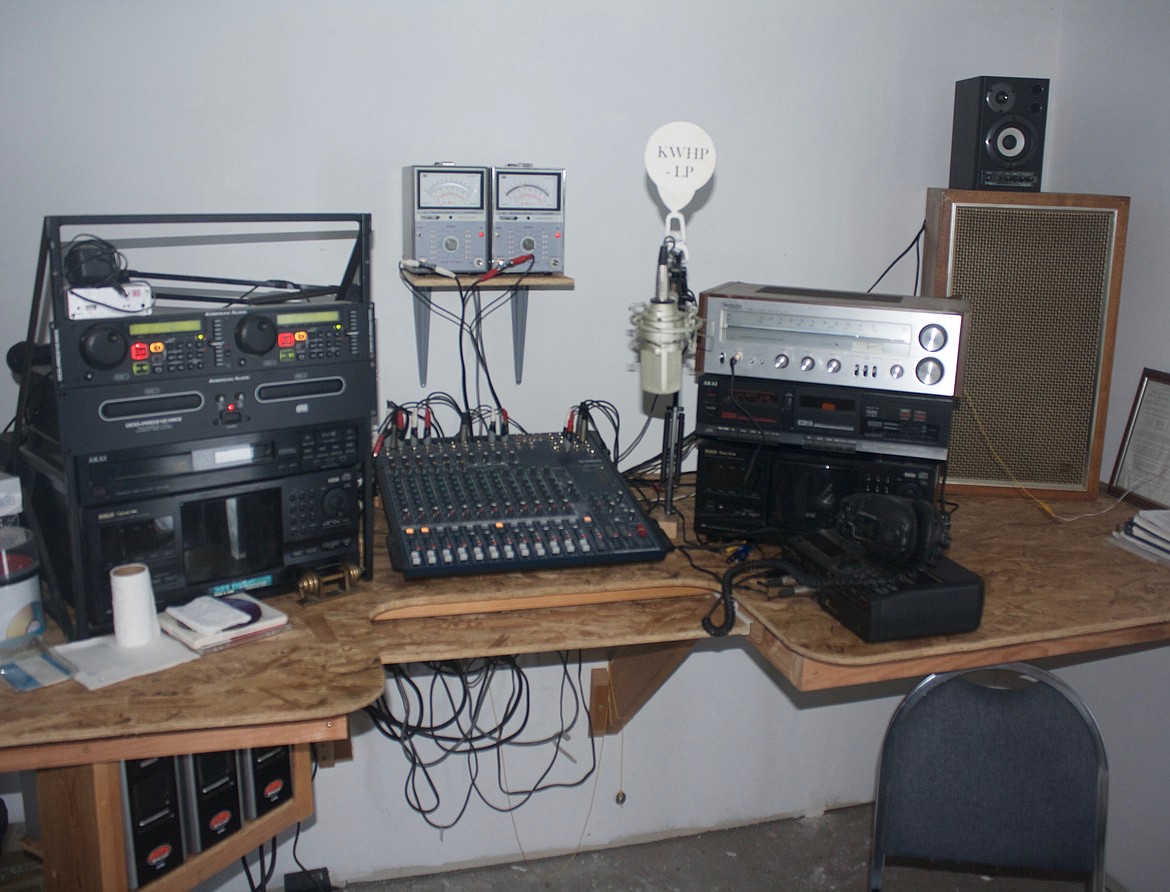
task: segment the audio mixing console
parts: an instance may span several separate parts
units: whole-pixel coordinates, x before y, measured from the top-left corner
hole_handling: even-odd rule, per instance
[[[513,434],[498,436],[387,440],[375,461],[376,477],[389,526],[388,545],[392,566],[407,577],[417,577],[531,570],[661,560],[671,547],[661,530],[643,511],[596,438],[583,439],[555,434]]]

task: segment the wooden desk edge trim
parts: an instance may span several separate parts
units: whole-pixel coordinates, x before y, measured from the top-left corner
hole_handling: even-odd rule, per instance
[[[1088,653],[1170,640],[1170,621],[1139,626],[1085,633],[1059,638],[1044,638],[923,655],[904,659],[892,659],[863,664],[834,663],[801,655],[770,633],[760,623],[754,623],[750,639],[760,652],[800,691],[811,691],[924,676],[929,674],[1012,662]]]
[[[587,606],[591,605],[666,598],[711,595],[711,589],[695,585],[665,584],[661,586],[629,589],[552,593],[543,595],[438,601],[428,603],[418,602],[396,606],[393,602],[381,604],[370,612],[370,621],[375,623],[406,619],[421,619],[484,613],[511,613],[545,608]]]
[[[343,740],[349,736],[348,716],[340,715],[330,718],[307,721],[212,729],[164,732],[140,735],[9,747],[0,750],[0,772],[66,767],[191,753]]]

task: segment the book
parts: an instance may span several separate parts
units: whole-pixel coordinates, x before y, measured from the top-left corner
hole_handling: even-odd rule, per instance
[[[202,655],[280,633],[288,626],[289,618],[284,612],[247,594],[234,593],[221,596],[202,596],[184,605],[172,606],[159,614],[159,626],[167,634]]]

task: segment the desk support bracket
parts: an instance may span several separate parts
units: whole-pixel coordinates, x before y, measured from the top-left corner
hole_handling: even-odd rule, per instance
[[[473,288],[482,277],[478,275],[459,276],[457,280],[434,275],[422,275],[406,272],[402,275],[414,293],[413,311],[419,384],[426,386],[429,352],[430,320],[435,308],[434,301],[436,292],[461,291]],[[511,326],[513,342],[513,368],[516,385],[522,383],[529,295],[530,289],[563,290],[574,288],[574,279],[557,275],[540,275],[527,277],[517,274],[502,274],[492,280],[491,290],[511,291]]]
[[[620,732],[639,710],[662,685],[692,649],[695,641],[682,641],[629,646],[622,648],[612,656],[607,667],[594,669],[591,675],[590,709],[592,735],[597,736]]]

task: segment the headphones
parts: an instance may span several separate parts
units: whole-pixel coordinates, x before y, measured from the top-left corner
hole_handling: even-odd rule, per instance
[[[844,539],[860,543],[870,558],[888,566],[903,566],[920,567],[936,559],[950,544],[949,517],[928,501],[884,494],[860,493],[844,497],[839,504],[837,531]]]

